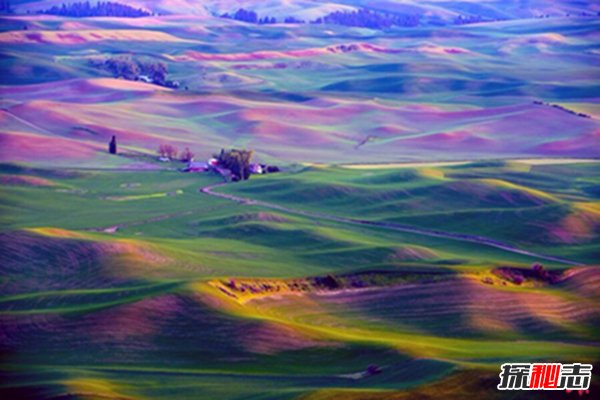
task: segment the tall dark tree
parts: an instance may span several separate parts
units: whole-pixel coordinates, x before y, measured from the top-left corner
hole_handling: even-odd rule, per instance
[[[112,136],[112,138],[109,144],[109,153],[112,154],[117,154],[117,147],[116,136]]]

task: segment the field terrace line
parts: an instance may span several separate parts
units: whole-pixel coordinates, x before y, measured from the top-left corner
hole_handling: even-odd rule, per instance
[[[295,209],[268,202],[241,197],[233,195],[216,192],[213,189],[227,185],[226,183],[220,183],[200,188],[199,192],[209,195],[248,205],[256,205],[298,215],[354,225],[371,226],[391,230],[411,233],[419,235],[449,239],[458,241],[475,243],[499,249],[516,254],[524,255],[543,260],[576,266],[585,265],[575,261],[547,255],[540,254],[522,249],[493,239],[481,236],[466,234],[460,234],[428,229],[418,228],[407,225],[385,222],[372,221],[342,217],[326,214]]]

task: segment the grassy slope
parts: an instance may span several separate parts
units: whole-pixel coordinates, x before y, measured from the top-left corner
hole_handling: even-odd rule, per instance
[[[499,359],[535,359],[549,352],[561,357],[594,357],[595,349],[586,343],[594,334],[595,305],[580,299],[587,287],[574,278],[565,286],[550,288],[484,285],[481,280],[494,265],[526,265],[534,260],[459,242],[316,221],[258,207],[239,205],[197,193],[198,187],[219,181],[207,175],[185,175],[172,171],[49,170],[4,166],[2,200],[3,282],[0,317],[9,339],[1,342],[8,357],[1,368],[12,383],[2,389],[10,393],[94,393],[98,396],[239,398],[255,394],[264,398],[293,398],[309,390],[323,389],[322,396],[334,395],[339,388],[368,390],[415,388],[425,382],[437,381],[455,370],[477,366],[478,374],[496,365]],[[368,215],[353,205],[394,200],[389,191],[428,188],[434,196],[441,171],[448,180],[452,174],[507,175],[504,165],[420,170],[367,171],[333,168],[270,176],[226,188],[245,195],[255,195],[255,188],[272,201],[350,215]],[[358,271],[375,271],[372,294],[346,298],[340,293],[258,298],[238,302],[207,283],[242,277],[261,283],[260,277],[283,279],[331,273],[351,277]],[[535,173],[523,174],[518,184],[563,198],[567,194],[551,187],[548,178],[569,174],[584,180],[567,195],[584,202],[583,189],[595,185],[589,166],[535,167]],[[406,271],[420,282],[422,271],[445,272],[444,279],[410,285],[390,297],[386,274]],[[447,318],[428,317],[425,310],[418,319],[403,311],[421,308],[430,296],[443,296],[448,301]],[[476,295],[530,310],[508,313],[514,320],[481,309],[471,296]],[[382,376],[355,380],[342,375],[360,372],[371,362],[385,367]],[[295,195],[310,199],[313,188],[319,189],[321,204],[291,202]],[[564,314],[531,305],[540,303],[577,311]],[[351,187],[375,198],[357,200]],[[93,229],[120,226],[116,233],[97,232]],[[284,197],[276,188],[298,189]],[[372,212],[370,218],[383,218],[391,215]],[[463,326],[463,330],[446,330],[445,326]],[[474,213],[474,219],[485,218],[485,214]],[[576,247],[577,257],[587,254]],[[457,196],[454,207],[462,205]]]
[[[466,166],[388,170],[355,170],[340,168],[326,169],[310,168],[291,176],[266,176],[245,184],[227,187],[225,191],[311,211],[329,212],[335,215],[378,221],[385,221],[462,233],[478,234],[551,254],[567,256],[582,262],[596,262],[598,255],[597,239],[599,215],[596,209],[598,205],[598,164],[584,164],[572,166],[529,166],[512,163],[497,162],[488,164],[482,163],[480,167]]]

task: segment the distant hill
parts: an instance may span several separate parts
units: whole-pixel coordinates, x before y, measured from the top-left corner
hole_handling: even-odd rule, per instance
[[[153,1],[147,0],[117,0],[118,3],[130,6],[137,9],[142,9],[153,13],[168,14],[180,14],[202,16],[209,15],[202,1],[194,0],[157,0]],[[25,13],[29,12],[34,13],[39,11],[48,9],[54,6],[60,6],[63,4],[77,3],[77,0],[43,0],[39,1],[23,0],[10,0],[11,8],[18,13]],[[88,1],[93,5],[100,1],[95,0]]]
[[[334,0],[327,2],[320,2],[308,0],[208,0],[204,1],[194,0],[120,0],[119,3],[161,14],[180,14],[202,16],[230,13],[242,8],[256,12],[260,16],[274,17],[281,20],[288,16],[304,20],[312,20],[336,11],[349,11],[361,9],[397,14],[426,15],[433,20],[452,21],[458,17],[479,17],[485,19],[510,19],[536,17],[544,15],[559,16],[568,14],[595,13],[600,12],[600,3],[592,1],[515,0],[465,0],[461,1],[445,0],[381,0],[377,1],[359,0]],[[11,0],[11,7],[18,13],[33,12],[72,2],[67,0],[44,0],[40,1],[22,0]],[[98,1],[91,0],[92,5]]]

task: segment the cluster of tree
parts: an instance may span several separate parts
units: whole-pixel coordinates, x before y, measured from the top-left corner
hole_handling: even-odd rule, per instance
[[[584,12],[572,14],[568,13],[564,15],[567,17],[575,17],[579,16],[586,17],[600,16],[600,12],[599,10],[596,14]],[[549,15],[546,17],[550,17]]]
[[[579,113],[577,112],[562,106],[558,104],[547,103],[540,101],[533,101],[534,104],[539,105],[549,106],[554,108],[582,118],[592,118],[591,115],[583,113]]]
[[[180,154],[176,147],[170,144],[160,144],[157,150],[159,157],[163,158],[167,158],[171,160],[175,160],[179,159],[182,162],[189,162],[193,161],[195,154],[187,146]]]
[[[539,263],[533,263],[530,269],[517,267],[500,267],[493,270],[492,272],[497,276],[516,285],[520,285],[527,281],[536,281],[551,284],[558,283],[564,276],[563,271],[557,270],[546,270],[543,265]],[[488,280],[483,283],[493,284],[493,281]]]
[[[103,59],[92,59],[90,62],[92,66],[107,70],[116,77],[131,80],[141,80],[144,76],[151,82],[159,85],[168,86],[169,81],[166,79],[168,70],[166,64],[162,62],[147,62],[135,59],[129,55],[122,55],[118,56]]]
[[[150,13],[142,9],[137,9],[127,5],[114,2],[99,2],[92,6],[89,1],[66,4],[63,3],[61,6],[54,6],[48,9],[39,11],[38,13],[45,14],[56,15],[81,18],[82,17],[131,17],[135,18],[140,17],[150,16]]]
[[[266,24],[273,24],[277,22],[275,18],[266,16],[260,19],[256,12],[247,10],[242,8],[237,10],[234,14],[225,13],[220,16],[221,18],[232,19],[240,21],[249,23]]]
[[[220,153],[213,156],[217,163],[210,162],[207,166],[196,168],[203,168],[200,170],[212,169],[221,174],[228,180],[238,181],[249,179],[252,174],[263,174],[280,172],[280,168],[274,165],[269,165],[252,163],[252,158],[254,153],[252,150],[238,149],[225,150],[221,149]],[[178,148],[168,143],[163,143],[158,146],[157,153],[162,161],[169,161],[178,160],[186,163],[194,161],[194,153],[187,147],[179,153]],[[183,171],[194,171],[195,166],[190,165]]]
[[[275,17],[264,17],[258,20],[259,25],[260,24],[273,24],[277,23],[277,21]]]
[[[313,21],[311,23],[322,24],[332,24],[355,27],[361,27],[373,29],[386,29],[395,26],[400,26],[413,27],[419,25],[419,16],[413,15],[405,15],[381,13],[363,9],[353,11],[335,11]]]
[[[223,148],[219,154],[214,156],[217,160],[220,167],[229,169],[232,173],[234,180],[247,180],[251,175],[250,166],[253,155],[253,150],[244,150],[232,149],[226,152]]]
[[[600,11],[599,11],[595,13],[591,13],[583,11],[583,12],[572,14],[568,13],[563,15],[566,17],[595,17],[600,16]],[[535,18],[542,19],[547,18],[551,18],[559,16],[560,15],[552,14],[554,15],[548,14],[540,14],[533,17]]]
[[[291,16],[289,16],[284,19],[284,23],[289,24],[303,24],[306,22],[303,20],[301,20]]]
[[[5,14],[12,13],[12,9],[9,0],[0,0],[0,12],[1,14]]]
[[[160,144],[158,149],[157,152],[161,158],[176,159],[178,153],[178,149],[174,146],[170,144]]]
[[[483,16],[477,15],[465,16],[459,15],[458,17],[454,19],[453,23],[456,25],[464,25],[485,22],[502,21],[506,19],[499,19],[484,18]]]
[[[195,154],[188,148],[190,147],[186,147],[181,153],[179,159],[183,162],[189,162],[193,161]]]
[[[167,158],[170,160],[177,160],[177,156],[179,153],[179,161],[183,162],[187,162],[194,161],[194,153],[187,146],[180,154],[176,147],[171,144],[164,143],[159,146],[157,151],[156,151],[161,158]]]
[[[394,26],[418,26],[420,21],[418,16],[412,15],[386,14],[363,9],[354,11],[336,11],[309,22],[313,24],[332,24],[356,27],[364,27],[374,29],[385,29]],[[259,17],[257,13],[253,11],[246,10],[242,8],[232,14],[226,13],[221,15],[222,18],[233,19],[249,23],[262,24],[272,24],[277,23],[276,18],[267,16]],[[292,17],[286,17],[282,23],[291,24],[305,23],[305,21]]]

